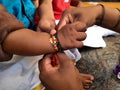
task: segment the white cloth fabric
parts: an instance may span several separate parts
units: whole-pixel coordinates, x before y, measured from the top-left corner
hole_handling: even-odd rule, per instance
[[[42,57],[42,55],[40,56],[27,56],[29,57],[15,55],[14,56],[11,61],[7,62],[0,62],[0,90],[31,90],[40,83],[39,77],[38,62]]]
[[[106,44],[103,38],[104,37],[111,35],[120,35],[118,33],[113,31],[109,29],[104,28],[96,25],[93,26],[88,28],[86,32],[87,36],[87,37],[83,42],[85,47],[86,46],[96,48],[102,47],[106,47]]]
[[[81,56],[81,55],[78,49],[76,48],[72,48],[74,49],[66,50],[63,52],[72,60],[76,60],[76,61],[80,60]]]

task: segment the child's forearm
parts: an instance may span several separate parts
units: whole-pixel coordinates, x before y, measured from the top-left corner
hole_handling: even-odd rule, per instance
[[[54,16],[52,6],[52,1],[50,0],[42,0],[40,4],[39,11],[41,13],[39,13],[41,17],[46,16],[44,17],[49,16],[55,17]]]
[[[3,46],[4,50],[8,53],[12,53],[22,55],[28,55],[26,56],[35,55],[45,54],[48,53],[55,52],[53,47],[49,41],[50,37],[51,36],[47,33],[40,32],[42,33],[31,31],[33,30],[22,29],[20,30],[18,30],[11,33],[7,36],[3,44]]]

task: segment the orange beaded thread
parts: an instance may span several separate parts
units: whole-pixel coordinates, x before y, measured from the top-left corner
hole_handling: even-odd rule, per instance
[[[58,45],[59,43],[56,37],[54,36],[53,35],[50,39],[50,42],[53,46],[56,52],[57,51],[59,50]]]
[[[53,54],[51,58],[51,63],[53,67],[56,66],[57,66],[57,61],[55,56],[57,55],[55,54]]]

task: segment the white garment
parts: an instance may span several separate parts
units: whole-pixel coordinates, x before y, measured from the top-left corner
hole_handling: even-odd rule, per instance
[[[0,90],[31,90],[40,83],[39,77],[38,62],[42,57],[42,55],[40,56],[27,56],[29,57],[14,55],[11,61],[7,62],[0,62]]]
[[[65,50],[64,52],[71,60],[75,60],[76,61],[80,60],[81,56],[81,55],[78,49],[76,48],[72,48],[74,49]]]

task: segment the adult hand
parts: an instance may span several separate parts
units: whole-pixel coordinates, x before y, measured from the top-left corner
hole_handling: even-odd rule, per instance
[[[79,73],[77,69],[75,67],[72,61],[63,53],[57,53],[56,55],[56,59],[58,63],[58,65],[56,66],[52,66],[51,62],[51,58],[49,57],[52,57],[48,55],[44,57],[42,61],[40,61],[39,65],[40,75],[40,79],[42,83],[46,88],[48,90],[83,90],[82,82],[81,81],[79,77]]]
[[[86,24],[87,27],[94,25],[97,21],[97,18],[100,18],[102,10],[101,6],[99,5],[95,6],[85,7],[78,7],[71,9],[67,10],[64,12],[62,17],[59,23],[58,28],[59,29],[61,29],[64,25],[74,22],[78,21]]]
[[[6,61],[11,59],[12,57],[12,55],[10,54],[8,54],[5,52],[4,51],[2,48],[2,43],[8,34],[13,31],[20,29],[24,27],[22,22],[21,22],[15,18],[16,17],[12,15],[7,12],[4,7],[0,4],[0,61]]]
[[[60,43],[62,47],[62,48],[66,50],[66,49],[75,48],[76,47],[77,48],[81,48],[83,45],[82,41],[86,38],[86,32],[85,34],[86,29],[86,25],[83,23],[79,22],[75,22],[71,24],[68,24],[64,26],[59,30],[57,36],[58,34],[58,38]]]

